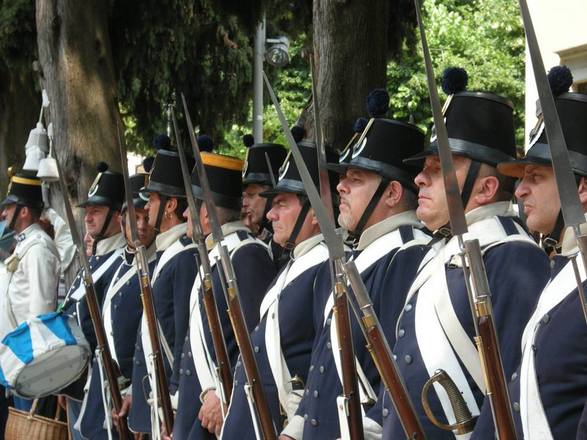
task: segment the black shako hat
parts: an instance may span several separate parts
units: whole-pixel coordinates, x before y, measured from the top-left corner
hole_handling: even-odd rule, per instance
[[[302,195],[307,195],[295,161],[290,152],[284,162],[280,169],[278,181],[275,187],[260,194],[262,197],[272,197],[280,193],[292,193]],[[298,147],[312,179],[317,188],[319,188],[319,172],[316,146],[314,142],[305,140],[297,142]],[[333,173],[329,172],[329,179],[332,192],[334,194],[335,188],[339,178]],[[326,150],[326,161],[330,164],[336,161],[336,154],[330,150]]]
[[[571,167],[574,173],[581,176],[587,176],[587,94],[577,93],[564,93],[555,98],[555,102],[568,150]],[[500,163],[498,167],[499,172],[505,175],[518,178],[523,176],[525,166],[530,164],[548,166],[552,165],[550,150],[543,120],[538,126],[530,142],[530,147],[523,159],[509,161]]]
[[[404,163],[405,159],[422,152],[425,144],[425,134],[415,125],[398,121],[380,118],[371,118],[357,141],[350,145],[341,153],[338,164],[328,166],[335,171],[341,173],[350,168],[357,168],[377,173],[388,180],[398,180],[406,187],[415,189],[414,179],[419,169],[412,163]]]
[[[35,172],[31,173],[24,172],[20,172],[11,176],[6,196],[0,203],[0,207],[2,207],[13,204],[42,209],[44,206],[42,195],[42,191],[41,180],[35,176]]]
[[[279,173],[279,169],[283,163],[287,155],[287,151],[283,145],[271,143],[261,143],[250,146],[247,150],[247,155],[244,164],[242,175],[242,181],[243,185],[251,184],[272,185],[271,172],[276,180]],[[266,155],[268,156],[272,168],[269,172],[269,167],[267,162]]]
[[[202,152],[201,156],[206,172],[214,201],[217,206],[231,209],[240,210],[242,193],[242,176],[243,160],[234,157],[207,152]],[[196,167],[191,174],[192,191],[195,198],[204,200],[203,193]]]
[[[475,161],[488,164],[495,167],[499,163],[514,158],[516,149],[513,113],[513,105],[510,100],[492,93],[486,92],[462,91],[449,96],[449,100],[445,105],[444,113],[450,148],[453,153],[467,157]],[[427,156],[438,154],[438,143],[434,132],[429,146],[422,152],[406,159],[406,162],[420,161]]]
[[[114,210],[119,211],[122,206],[124,198],[124,182],[122,174],[109,170],[108,164],[104,162],[99,162],[96,168],[98,173],[89,189],[87,200],[77,205],[78,207],[97,206],[107,206]]]
[[[158,150],[151,168],[147,185],[141,191],[147,193],[154,192],[170,197],[181,198],[185,198],[185,189],[182,177],[181,166],[178,153],[167,149],[160,149]]]
[[[147,184],[149,175],[146,173],[138,173],[129,177],[130,188],[132,193],[133,204],[135,208],[144,209],[148,200],[147,196],[142,190]],[[126,198],[123,206],[123,210],[126,206]]]

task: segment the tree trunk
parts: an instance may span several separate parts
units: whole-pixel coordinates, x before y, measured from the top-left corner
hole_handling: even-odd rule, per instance
[[[21,72],[17,69],[0,65],[0,84],[4,85],[0,89],[0,193],[3,198],[8,185],[7,168],[11,166],[15,166],[20,169],[24,163],[25,151],[25,145],[28,138],[29,131],[34,128],[41,106],[41,97],[35,90],[35,82],[31,75]]]
[[[318,78],[318,90],[321,122],[325,143],[338,150],[344,147],[352,134],[352,127],[356,118],[366,116],[366,97],[369,91],[377,87],[385,87],[386,83],[387,38],[390,0],[374,0],[367,2],[355,0],[313,0],[313,39],[314,57]]]
[[[65,171],[71,198],[76,201],[86,198],[87,191],[96,174],[96,163],[101,160],[108,162],[112,169],[120,169],[118,147],[117,128],[120,124],[120,117],[117,106],[116,87],[107,19],[108,10],[107,3],[100,0],[36,0],[37,41],[44,85],[50,100],[50,117],[54,131],[54,149]]]
[[[54,150],[65,172],[65,178],[70,192],[67,196],[75,207],[76,202],[86,199],[88,189],[96,174],[96,163],[103,159],[114,169],[120,170],[117,130],[121,125],[116,96],[116,86],[107,21],[108,3],[101,0],[36,0],[36,15],[37,41],[44,86],[50,99],[49,120],[53,123],[54,135]],[[56,184],[51,184],[51,206],[65,219],[63,197]],[[72,274],[76,269],[76,264],[72,264],[66,276],[66,286],[71,280]],[[82,230],[82,213],[76,211],[78,230]]]

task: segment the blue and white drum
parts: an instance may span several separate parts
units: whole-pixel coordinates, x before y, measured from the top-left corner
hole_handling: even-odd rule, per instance
[[[89,345],[75,319],[59,312],[52,312],[32,318],[22,323],[12,331],[5,336],[0,344],[0,384],[20,396],[26,398],[40,398],[57,392],[80,377],[87,365],[91,354]]]

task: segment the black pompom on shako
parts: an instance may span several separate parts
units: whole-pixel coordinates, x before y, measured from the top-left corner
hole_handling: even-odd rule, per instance
[[[442,77],[442,90],[448,95],[459,93],[467,89],[468,81],[468,75],[465,69],[460,67],[449,67],[444,70]]]
[[[388,92],[382,88],[378,88],[371,91],[366,98],[367,110],[368,115],[372,118],[380,118],[385,117],[389,109],[389,104],[390,98]]]
[[[253,135],[249,134],[245,134],[242,138],[243,143],[247,149],[254,145],[254,139]]]
[[[157,151],[160,150],[171,150],[171,141],[169,137],[165,134],[158,134],[153,138],[152,145]]]
[[[199,146],[201,152],[212,152],[214,148],[214,143],[212,139],[209,135],[205,134],[202,134],[197,137],[198,146]]]
[[[306,133],[305,130],[302,126],[296,125],[294,125],[291,129],[291,133],[296,143],[298,143],[303,140]]]
[[[573,76],[569,68],[564,65],[552,67],[548,73],[548,79],[551,89],[553,96],[556,97],[564,93],[568,92],[573,83]]]

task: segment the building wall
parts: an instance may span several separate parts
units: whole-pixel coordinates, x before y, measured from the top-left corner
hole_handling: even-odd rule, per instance
[[[565,64],[571,69],[575,81],[573,89],[587,93],[587,24],[585,20],[587,16],[587,0],[527,0],[546,70],[556,65]],[[529,131],[534,127],[536,121],[535,113],[536,107],[536,100],[538,99],[532,66],[527,49],[526,51],[526,96],[525,100],[526,116],[526,144]]]

